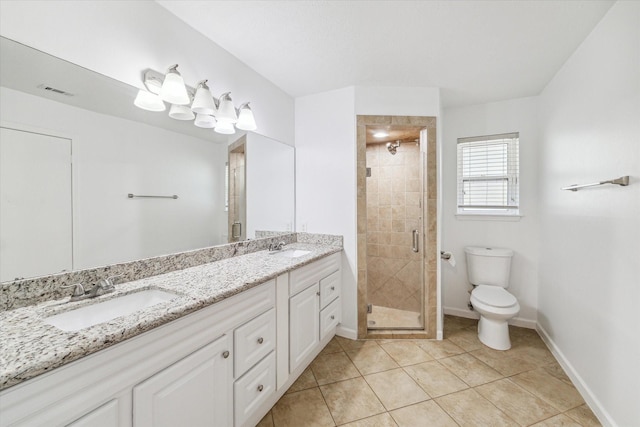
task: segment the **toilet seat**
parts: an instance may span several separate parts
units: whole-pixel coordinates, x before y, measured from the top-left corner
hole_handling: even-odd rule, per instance
[[[479,302],[485,305],[500,308],[506,308],[511,307],[517,304],[517,299],[502,287],[485,285],[479,285],[473,290],[471,295]]]

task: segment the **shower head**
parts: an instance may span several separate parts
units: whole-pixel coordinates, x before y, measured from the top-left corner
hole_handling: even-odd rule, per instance
[[[400,141],[398,139],[396,142],[392,143],[393,142],[388,142],[386,145],[387,148],[389,152],[393,155],[394,155],[397,153],[397,149],[400,145]]]

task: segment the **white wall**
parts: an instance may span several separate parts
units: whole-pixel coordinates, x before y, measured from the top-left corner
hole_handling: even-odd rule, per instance
[[[296,125],[295,129],[296,151],[296,231],[342,235],[344,247],[342,263],[342,273],[343,287],[342,294],[343,314],[342,322],[343,334],[354,337],[357,332],[357,319],[356,208],[356,133],[354,106],[354,87],[297,98],[295,102]]]
[[[158,4],[152,1],[4,1],[0,2],[0,31],[1,35],[136,87],[142,87],[141,72],[149,67],[162,72],[177,62],[187,84],[194,86],[201,80],[207,78],[214,96],[230,90],[236,105],[249,100],[259,126],[258,133],[293,145],[293,99],[270,82],[213,42],[187,25]]]
[[[190,137],[140,123],[97,113],[5,88],[0,88],[0,104],[3,124],[11,124],[23,129],[36,130],[72,139],[74,199],[74,270],[178,252],[222,243],[220,239],[226,232],[226,213],[224,209],[224,166],[227,154],[225,145]],[[180,199],[127,199],[127,193],[159,195],[178,195]]]
[[[537,153],[539,144],[537,114],[537,98],[531,97],[487,104],[465,107],[444,109],[443,161],[442,165],[443,185],[443,250],[452,252],[457,262],[455,268],[447,263],[442,264],[443,277],[442,282],[445,313],[468,317],[477,317],[477,313],[470,311],[467,307],[470,297],[468,290],[472,288],[468,281],[464,246],[508,247],[515,252],[512,262],[509,291],[518,299],[521,309],[517,317],[511,323],[534,328],[536,320],[538,277],[538,241],[539,223],[537,209]],[[457,216],[457,139],[461,137],[481,136],[519,131],[520,138],[520,220],[489,220],[467,216]]]
[[[356,115],[397,115],[438,116],[440,105],[438,89],[429,88],[361,87],[351,87],[343,89],[296,98],[296,208],[296,224],[298,231],[304,231],[344,235],[343,276],[343,309],[342,334],[354,336],[357,332],[357,248],[356,199],[357,193],[356,170]]]
[[[640,426],[640,344],[638,308],[640,299],[640,2],[619,1],[615,4],[543,91],[540,100],[541,131],[539,172],[541,227],[539,310],[539,324],[585,398],[605,425]],[[631,186],[623,187],[609,185],[572,192],[559,190],[565,186],[614,178],[631,175]]]

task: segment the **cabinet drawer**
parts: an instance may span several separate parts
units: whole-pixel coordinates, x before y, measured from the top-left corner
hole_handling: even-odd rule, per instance
[[[235,426],[243,426],[253,414],[255,410],[259,407],[275,392],[276,386],[276,365],[275,352],[271,352],[269,355],[250,370],[241,378],[234,383],[234,404]]]
[[[268,311],[239,327],[235,329],[234,334],[235,358],[234,370],[235,378],[239,377],[275,348],[276,336],[276,317],[275,308]]]
[[[320,313],[320,340],[324,339],[341,321],[341,299],[337,298],[324,309]]]
[[[336,298],[340,296],[340,284],[341,272],[342,271],[338,270],[320,281],[320,308],[323,309],[331,302]]]
[[[290,292],[290,296],[294,295],[305,289],[336,271],[340,269],[341,263],[341,253],[336,253],[295,270],[290,273],[289,287]]]

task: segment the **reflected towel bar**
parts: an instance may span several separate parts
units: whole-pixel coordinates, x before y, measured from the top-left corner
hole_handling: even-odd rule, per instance
[[[131,193],[129,193],[128,196],[128,198],[132,199],[133,198],[161,198],[178,199],[178,195],[164,196],[144,195],[135,195]]]
[[[619,178],[610,180],[602,181],[594,183],[578,185],[572,185],[567,187],[563,187],[562,190],[577,191],[582,188],[602,185],[607,184],[616,184],[622,186],[629,186],[629,176],[624,176]]]

